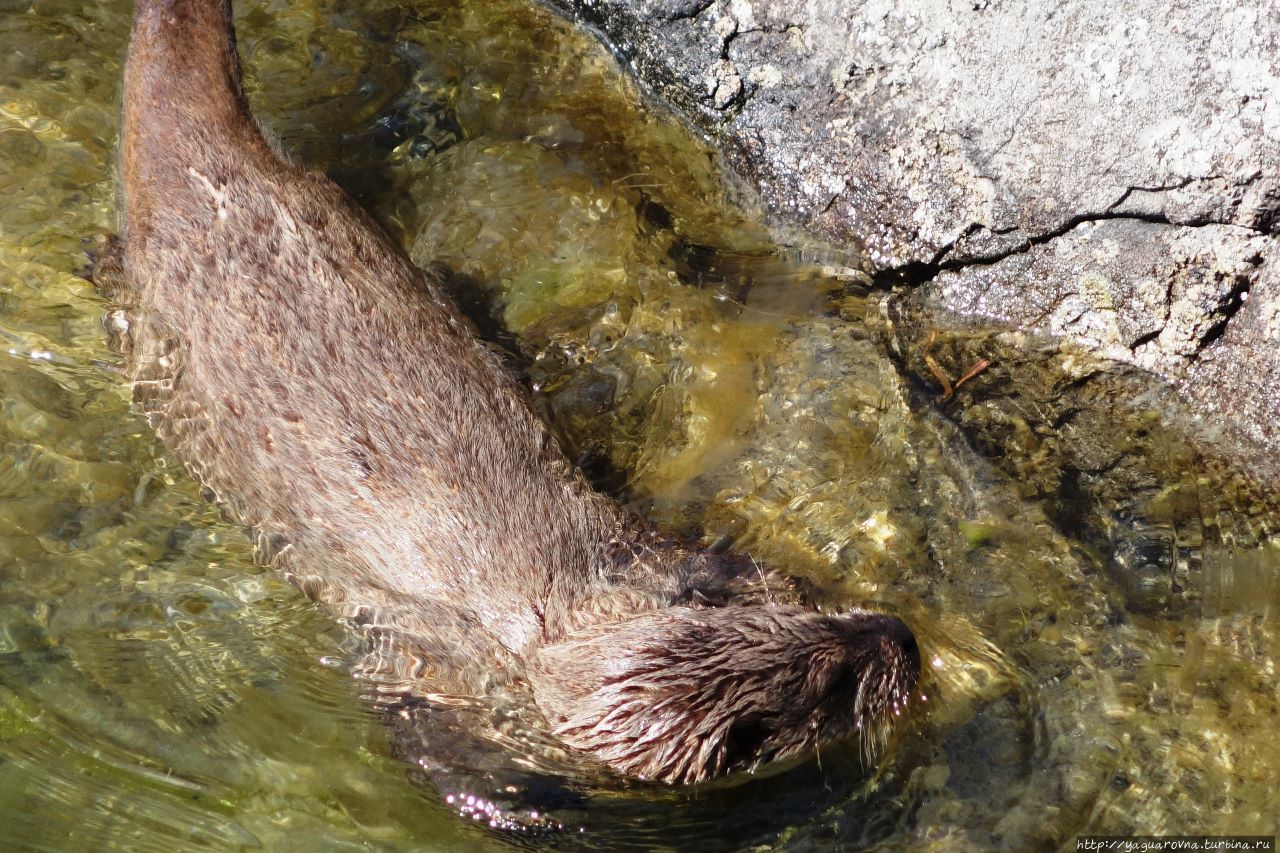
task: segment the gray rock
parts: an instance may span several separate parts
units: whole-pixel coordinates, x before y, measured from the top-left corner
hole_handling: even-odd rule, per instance
[[[1203,5],[1136,0],[1102,3],[917,2],[802,0],[556,0],[556,5],[600,27],[644,79],[724,143],[735,162],[759,182],[775,213],[838,240],[862,240],[877,266],[983,257],[1008,251],[1083,218],[1124,215],[1191,224],[1219,221],[1267,231],[1273,226],[1280,187],[1280,112],[1273,103],[1280,84],[1280,18],[1266,1],[1243,5],[1220,15],[1206,15]]]
[[[1057,2],[834,0],[550,0],[568,14],[597,26],[646,83],[720,142],[734,167],[755,184],[776,221],[843,246],[863,249],[880,281],[926,284],[937,307],[1051,333],[1150,370],[1175,384],[1205,418],[1273,449],[1280,446],[1280,301],[1276,236],[1280,231],[1280,15],[1271,0],[1248,0],[1209,14],[1203,4],[1149,0]]]
[[[1083,223],[1058,236],[989,264],[972,264],[941,272],[923,287],[923,299],[936,310],[989,319],[1067,339],[1110,358],[1142,367],[1171,381],[1211,428],[1222,427],[1259,445],[1276,447],[1277,383],[1280,379],[1280,247],[1276,238],[1234,225],[1176,226],[1127,219]]]

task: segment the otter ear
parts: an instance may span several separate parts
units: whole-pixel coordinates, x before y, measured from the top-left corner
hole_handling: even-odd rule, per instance
[[[845,704],[852,710],[852,704],[858,693],[861,677],[859,667],[848,657],[821,660],[822,667],[816,678],[821,682],[820,692],[829,702]]]
[[[722,763],[727,767],[751,767],[771,761],[773,757],[768,745],[777,733],[776,725],[770,725],[763,713],[747,713],[733,720],[724,736],[721,747]]]

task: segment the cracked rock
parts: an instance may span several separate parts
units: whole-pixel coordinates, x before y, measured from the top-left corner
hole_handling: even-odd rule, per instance
[[[1081,223],[1057,237],[991,263],[966,265],[941,272],[919,288],[918,299],[933,310],[972,319],[993,320],[1029,331],[1055,336],[1114,360],[1143,368],[1171,382],[1214,438],[1225,439],[1258,475],[1275,480],[1280,474],[1273,449],[1280,445],[1280,396],[1275,393],[1280,374],[1280,239],[1234,225],[1178,226],[1132,219],[1106,219]]]
[[[548,0],[567,14],[598,28],[649,87],[719,141],[731,164],[755,185],[777,224],[865,253],[868,265],[886,281],[932,282],[930,296],[964,313],[1046,331],[1149,370],[1173,382],[1205,418],[1274,450],[1280,446],[1280,330],[1276,235],[1280,233],[1280,20],[1269,2],[1245,0],[1205,16],[1203,4],[1134,0],[1065,4],[1044,0],[1019,3],[784,0]]]
[[[705,80],[707,93],[716,109],[723,109],[738,99],[742,91],[742,80],[733,63],[728,60],[718,60],[708,69]]]
[[[1263,274],[1263,258],[1280,257],[1276,239],[1237,226],[1215,225],[1199,227],[1176,226],[1131,219],[1108,219],[1080,224],[1055,239],[988,264],[972,264],[941,272],[922,287],[923,296],[937,307],[965,316],[1000,321],[1027,330],[1069,339],[1101,355],[1137,365],[1170,378],[1181,378],[1206,347],[1215,342]]]

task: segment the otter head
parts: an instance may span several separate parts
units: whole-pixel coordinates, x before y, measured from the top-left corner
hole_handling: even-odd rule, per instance
[[[810,751],[822,743],[857,736],[869,753],[881,748],[893,719],[905,709],[920,674],[920,655],[912,632],[897,618],[857,610],[838,615],[823,615],[785,606],[730,606],[703,610],[679,607],[647,612],[628,620],[591,626],[537,652],[529,671],[536,699],[561,739],[625,775],[670,783],[692,783]]]

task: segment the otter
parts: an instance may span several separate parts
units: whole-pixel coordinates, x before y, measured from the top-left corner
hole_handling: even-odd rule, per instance
[[[824,743],[857,736],[874,747],[914,696],[921,660],[912,632],[898,618],[857,609],[828,614],[809,608],[781,576],[738,553],[713,551],[658,533],[589,486],[533,411],[528,393],[428,276],[334,182],[293,165],[269,143],[248,113],[228,0],[138,0],[123,84],[123,289],[108,320],[125,350],[135,402],[162,439],[230,519],[252,530],[256,560],[281,572],[366,642],[354,672],[393,719],[426,740],[424,768],[483,763],[479,784],[498,786],[494,760],[472,754],[477,719],[492,728],[487,741],[520,753],[518,766],[535,771],[590,765],[633,779],[685,785],[811,752]],[[441,793],[475,811],[477,799],[455,786]]]

